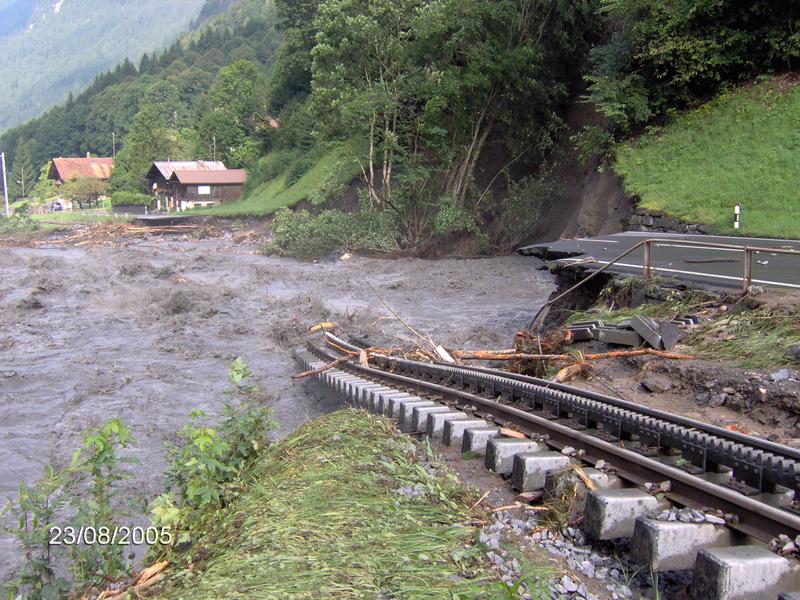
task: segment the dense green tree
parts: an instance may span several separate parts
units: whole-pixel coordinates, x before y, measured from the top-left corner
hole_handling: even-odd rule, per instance
[[[800,56],[800,0],[773,1],[763,0],[602,0],[602,12],[608,23],[609,39],[593,51],[593,68],[589,78],[591,98],[609,118],[612,126],[622,130],[644,123],[653,115],[660,115],[714,92],[723,83],[740,81],[774,70],[792,70]]]
[[[112,156],[113,135],[115,134],[118,147],[132,126],[142,92],[142,87],[137,83],[119,83],[106,87],[92,98],[87,116],[84,142],[88,150],[101,155]]]
[[[26,141],[20,141],[14,154],[13,166],[9,178],[9,188],[10,196],[15,199],[25,197],[29,195],[36,179],[36,172],[34,167],[30,143]]]
[[[40,169],[38,177],[32,190],[31,195],[38,201],[43,202],[55,197],[58,193],[55,183],[52,179],[49,178],[49,173],[52,165],[52,161],[48,161]]]
[[[558,113],[588,47],[592,29],[592,3],[587,0],[574,2],[553,2],[549,0],[499,0],[492,2],[477,0],[432,0],[422,9],[416,20],[417,45],[426,68],[427,79],[424,94],[423,127],[429,139],[435,139],[440,150],[448,153],[452,164],[444,194],[463,202],[472,182],[473,172],[490,135],[501,133],[507,146],[525,149],[529,159],[541,160],[545,151],[551,147],[555,130],[560,122]]]
[[[228,166],[240,166],[237,161],[232,160],[233,153],[244,144],[246,137],[245,131],[238,125],[229,113],[219,110],[214,110],[205,114],[198,126],[198,141],[197,156],[206,159],[222,160]]]
[[[154,79],[144,90],[139,100],[139,110],[147,109],[149,114],[155,118],[156,123],[163,124],[173,129],[178,129],[186,124],[189,114],[188,109],[181,99],[180,91],[174,83],[160,77]]]
[[[408,236],[416,240],[438,207],[423,206],[432,200],[463,214],[468,195],[474,186],[474,171],[490,139],[500,139],[504,153],[527,153],[530,164],[538,164],[551,147],[560,122],[559,112],[589,47],[589,38],[594,34],[592,2],[552,2],[544,0],[325,0],[317,8],[313,51],[311,107],[323,139],[357,135],[366,140],[362,168],[372,206],[390,208],[397,213]],[[422,189],[428,189],[429,198],[418,196]]]
[[[271,110],[278,112],[294,99],[305,97],[311,90],[311,53],[315,43],[316,30],[315,19],[321,0],[275,0],[277,14],[284,32],[284,42],[280,49],[270,85]]]
[[[327,0],[320,5],[316,22],[319,29],[313,51],[312,84],[313,88],[312,107],[322,118],[324,128],[323,133],[329,137],[359,135],[367,139],[368,150],[363,169],[370,197],[374,205],[395,205],[392,186],[398,160],[402,160],[408,148],[413,122],[413,108],[422,77],[422,69],[415,63],[412,45],[408,43],[413,18],[421,4],[421,0]]]
[[[210,92],[211,101],[214,109],[225,113],[236,126],[248,132],[252,132],[258,122],[265,114],[266,98],[265,99],[266,85],[264,75],[255,63],[245,60],[239,60],[219,70]]]
[[[138,192],[148,192],[145,176],[154,160],[178,160],[192,158],[183,133],[173,126],[173,117],[163,110],[163,106],[158,104],[150,104],[142,107],[136,115],[133,126],[125,139],[124,146],[117,156],[111,182],[111,189]]]
[[[75,202],[79,203],[81,207],[97,205],[101,196],[107,195],[109,185],[107,181],[92,177],[83,177],[85,178],[73,179],[63,183],[60,191],[63,196]]]

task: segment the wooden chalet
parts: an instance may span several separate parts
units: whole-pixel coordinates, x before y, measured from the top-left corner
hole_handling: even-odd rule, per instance
[[[164,194],[170,189],[169,180],[175,170],[194,171],[221,171],[226,170],[226,166],[220,161],[171,161],[157,161],[153,163],[146,176],[149,188],[153,194]]]
[[[64,157],[53,158],[50,169],[48,173],[48,178],[52,180],[58,185],[74,179],[93,178],[100,180],[109,180],[114,166],[114,159],[88,156],[86,158]]]
[[[242,193],[242,183],[235,183],[239,179],[243,179],[242,173],[228,169],[222,161],[201,160],[155,161],[147,173],[147,183],[151,193],[156,200],[158,210],[164,209],[169,211],[210,205],[237,199]],[[232,173],[239,173],[233,176],[227,175],[215,177],[210,173]],[[192,178],[188,173],[197,173],[196,183],[189,183]],[[172,178],[176,172],[182,173],[181,178]]]
[[[182,210],[189,208],[208,206],[225,202],[229,202],[239,199],[242,195],[247,176],[245,171],[240,169],[226,169],[224,170],[175,170],[170,177],[171,193],[175,206]]]

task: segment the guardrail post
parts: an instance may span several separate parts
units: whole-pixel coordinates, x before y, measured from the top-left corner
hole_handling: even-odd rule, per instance
[[[643,273],[644,277],[651,277],[651,243],[648,239],[644,243],[644,250]]]
[[[744,247],[744,262],[743,285],[743,293],[747,293],[752,281],[752,249],[749,247]]]

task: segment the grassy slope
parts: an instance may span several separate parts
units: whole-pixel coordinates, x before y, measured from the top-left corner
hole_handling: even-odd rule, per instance
[[[207,553],[207,558],[195,563],[194,572],[173,573],[163,588],[155,592],[158,598],[354,598],[454,599],[503,597],[494,576],[479,559],[477,550],[464,550],[475,530],[468,523],[474,497],[441,468],[432,476],[415,460],[416,446],[392,429],[386,420],[353,409],[341,411],[308,424],[267,452],[254,472],[252,480],[237,501],[216,515],[206,536],[192,547],[193,557]],[[405,498],[394,492],[398,487],[419,485],[425,493],[417,498]]]
[[[687,221],[709,224],[715,233],[735,234],[732,226],[734,205],[738,202],[742,207],[742,227],[737,234],[783,238],[800,238],[800,170],[797,166],[797,157],[800,150],[800,87],[772,80],[726,93],[698,109],[680,117],[663,129],[647,134],[623,147],[618,153],[616,169],[624,178],[627,192],[641,197],[641,207],[658,210]]]
[[[319,193],[333,177],[339,184],[348,184],[359,172],[359,166],[351,157],[352,153],[350,144],[343,144],[330,149],[322,155],[308,171],[291,184],[287,183],[287,175],[281,175],[260,185],[245,195],[242,199],[232,203],[220,205],[206,209],[197,209],[194,213],[221,216],[262,216],[271,214],[283,207],[292,207],[301,201],[306,200],[316,204],[320,203]]]

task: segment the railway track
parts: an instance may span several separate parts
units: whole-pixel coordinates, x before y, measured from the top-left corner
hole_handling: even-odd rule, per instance
[[[486,368],[415,361],[373,354],[368,367],[348,360],[321,377],[367,406],[406,422],[407,430],[427,431],[448,440],[448,430],[461,433],[462,450],[485,453],[487,467],[510,477],[517,490],[526,487],[527,470],[534,472],[533,480],[542,481],[536,462],[548,455],[552,464],[564,464],[556,458],[567,446],[576,450],[584,464],[594,465],[601,461],[612,466],[628,490],[599,492],[586,510],[601,511],[600,521],[618,509],[627,515],[623,529],[601,523],[595,528],[595,537],[610,538],[603,531],[630,534],[658,503],[641,488],[657,488],[672,505],[703,511],[718,510],[724,514],[727,528],[724,536],[707,523],[680,532],[682,537],[696,542],[689,549],[692,562],[704,546],[728,546],[734,540],[736,547],[750,549],[735,556],[721,559],[726,573],[741,571],[743,577],[752,578],[751,554],[764,562],[768,554],[779,562],[771,566],[781,572],[779,590],[800,589],[800,573],[797,561],[768,552],[764,546],[778,538],[795,540],[800,534],[800,514],[795,497],[800,486],[800,450],[615,398],[539,379]],[[319,343],[309,342],[307,352],[297,358],[312,369],[360,351],[365,344],[348,342],[326,332]],[[527,440],[501,437],[498,425],[525,433]],[[643,553],[659,553],[657,540],[649,540]],[[675,523],[644,523],[652,528],[675,526]],[[663,570],[682,562],[665,560]],[[715,555],[716,564],[705,567],[722,569]],[[741,596],[708,595],[724,599]],[[470,430],[470,419],[479,420]],[[777,596],[757,594],[753,598]]]

